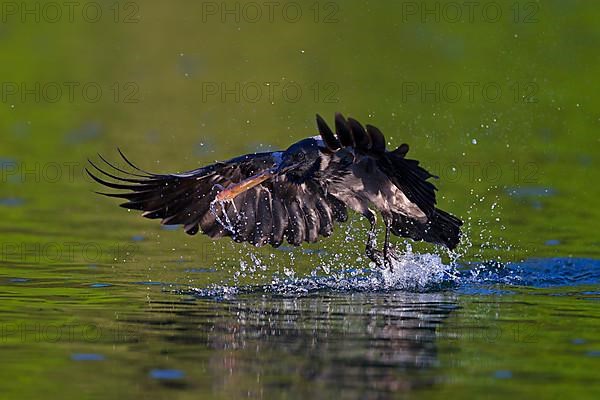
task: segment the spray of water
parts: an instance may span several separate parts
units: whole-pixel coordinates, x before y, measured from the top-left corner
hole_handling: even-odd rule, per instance
[[[459,269],[459,260],[472,246],[469,235],[465,235],[463,242],[457,251],[445,253],[446,258],[434,252],[414,253],[411,245],[407,245],[404,251],[394,251],[388,265],[384,268],[359,256],[353,260],[348,259],[350,254],[362,254],[364,249],[362,243],[354,249],[347,247],[361,231],[353,221],[343,227],[345,247],[348,251],[343,254],[337,251],[330,253],[326,251],[326,243],[319,252],[300,249],[277,255],[280,262],[275,262],[276,254],[261,255],[239,249],[241,258],[238,266],[232,271],[233,281],[205,288],[193,289],[193,294],[202,297],[227,297],[243,293],[260,291],[284,295],[300,295],[320,291],[339,292],[404,290],[409,291],[428,291],[458,285],[465,278]],[[235,227],[226,209],[233,206],[234,215],[238,215],[233,201],[220,201],[216,200],[211,203],[210,209],[220,224],[231,233],[235,235]],[[295,258],[298,251],[317,258],[311,263],[316,266],[307,277],[296,273]],[[255,280],[256,284],[240,284],[241,280]],[[277,265],[278,271],[267,271],[272,265]],[[470,214],[467,223],[470,231],[471,219]],[[288,256],[287,263],[279,259]],[[479,227],[482,234],[486,230]],[[493,203],[492,210],[498,205]]]
[[[250,261],[242,261],[234,276],[234,284],[219,284],[204,288],[195,288],[190,292],[195,296],[212,298],[221,297],[225,298],[247,293],[261,292],[286,296],[300,296],[318,292],[361,292],[394,291],[398,290],[419,292],[436,290],[453,285],[458,281],[458,271],[453,263],[444,263],[440,255],[428,253],[423,254],[413,253],[412,248],[408,245],[405,251],[396,253],[390,261],[390,268],[382,268],[359,257],[352,262],[341,262],[340,258],[329,254],[317,253],[311,254],[318,258],[317,265],[308,276],[297,276],[293,266],[294,252],[288,254],[288,263],[277,272],[273,271],[267,284],[263,283],[240,285],[238,279],[242,276],[246,278],[255,276],[256,273],[264,279],[256,279],[263,282],[266,275],[261,273],[266,271],[273,262],[274,255],[267,256],[268,260],[262,260],[257,254],[251,254]]]
[[[218,223],[222,225],[225,229],[229,231],[234,235],[236,234],[235,226],[233,224],[230,219],[226,209],[228,203],[230,203],[234,211],[237,215],[237,209],[235,204],[233,200],[227,200],[221,201],[216,199],[211,202],[209,207],[210,211],[215,217]],[[223,218],[219,215],[222,214]]]

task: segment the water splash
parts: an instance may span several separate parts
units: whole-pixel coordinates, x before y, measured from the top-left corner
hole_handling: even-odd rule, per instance
[[[357,230],[362,229],[358,221],[351,221],[343,228],[345,252],[329,252],[325,243],[319,252],[303,253],[315,257],[311,262],[315,267],[308,276],[298,273],[295,264],[295,251],[291,250],[277,256],[290,258],[285,262],[275,263],[275,253],[265,256],[239,250],[240,255],[249,259],[240,263],[232,272],[233,279],[205,288],[192,289],[190,293],[197,297],[212,298],[224,298],[249,293],[267,293],[285,296],[300,296],[318,292],[370,292],[395,291],[428,292],[451,288],[461,291],[472,291],[478,293],[499,293],[506,289],[502,286],[520,286],[530,284],[536,285],[540,280],[531,264],[524,264],[524,257],[518,257],[522,252],[494,234],[495,228],[505,229],[501,219],[502,204],[493,187],[482,195],[474,194],[476,199],[467,214],[463,239],[458,249],[443,255],[434,253],[413,253],[411,245],[407,245],[405,251],[394,255],[390,268],[381,268],[361,256],[354,258],[356,253],[363,254],[362,245],[353,246]],[[211,211],[225,228],[235,234],[235,228],[230,218],[232,210],[225,200],[211,202]],[[466,263],[460,260],[465,258],[467,252],[475,252],[475,259],[488,261]],[[489,220],[475,217],[479,208],[487,209],[490,214]],[[499,254],[505,255],[508,251],[512,253],[508,259],[520,259],[520,262],[505,262]]]
[[[383,269],[372,263],[367,267],[354,267],[350,265],[342,265],[342,270],[337,270],[327,263],[321,264],[311,272],[310,276],[298,277],[285,267],[283,273],[274,274],[269,284],[245,285],[236,286],[224,285],[215,285],[205,288],[193,288],[188,293],[200,298],[226,298],[249,293],[267,293],[285,296],[300,296],[322,291],[331,292],[368,292],[395,291],[399,290],[420,292],[431,291],[454,285],[459,276],[454,263],[445,264],[440,256],[436,254],[415,254],[409,245],[406,252],[397,255],[391,262],[391,269]],[[263,262],[254,255],[252,259],[255,267],[264,271],[265,267]],[[364,265],[364,260],[359,258],[355,261],[360,265]],[[245,264],[244,269],[249,268]]]
[[[275,274],[269,284],[243,285],[215,285],[205,288],[194,288],[183,292],[197,297],[215,299],[230,298],[245,294],[268,294],[289,297],[299,297],[321,292],[333,293],[386,292],[398,291],[411,292],[432,292],[450,289],[459,293],[483,295],[504,295],[525,287],[542,289],[556,287],[586,288],[600,284],[600,260],[580,258],[534,258],[519,262],[500,263],[496,262],[467,263],[463,265],[443,263],[439,255],[431,254],[415,254],[409,251],[394,261],[392,271],[379,269],[378,267],[356,268],[346,267],[341,270],[332,270],[328,273],[323,272],[330,267],[322,265],[312,271],[309,277],[288,276],[284,274]],[[586,293],[598,293],[594,291]]]
[[[383,269],[381,272],[383,285],[387,289],[401,289],[416,290],[420,291],[446,283],[451,283],[457,280],[459,274],[456,270],[454,261],[448,264],[444,263],[439,255],[427,253],[423,254],[413,253],[410,244],[406,251],[399,257],[393,260],[392,269]]]
[[[235,227],[231,221],[227,212],[226,207],[229,202],[232,206],[234,211],[237,215],[237,209],[235,204],[233,200],[227,200],[221,201],[216,199],[211,202],[209,208],[210,212],[214,215],[218,223],[222,225],[225,229],[231,232],[235,237],[236,231]],[[222,214],[224,219],[220,218],[220,214]],[[220,205],[221,210],[217,209]]]

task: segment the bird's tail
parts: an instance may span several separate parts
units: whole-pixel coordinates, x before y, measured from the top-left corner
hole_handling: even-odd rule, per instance
[[[436,208],[429,218],[428,222],[422,223],[400,214],[394,214],[392,222],[392,232],[396,235],[404,237],[408,237],[414,240],[421,240],[432,243],[443,245],[452,250],[458,245],[461,236],[460,227],[463,223],[460,219],[442,210]]]

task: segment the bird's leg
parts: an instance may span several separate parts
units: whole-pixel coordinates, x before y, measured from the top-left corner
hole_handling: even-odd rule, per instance
[[[383,251],[384,267],[389,267],[389,270],[392,271],[393,267],[389,260],[390,232],[391,229],[389,221],[385,220],[385,238],[384,242]]]
[[[376,214],[372,210],[368,209],[363,215],[369,220],[370,224],[370,231],[369,229],[367,240],[365,252],[368,258],[380,266],[382,261],[381,252],[375,248],[376,230]]]
[[[382,254],[383,254],[383,268],[389,268],[390,272],[393,271],[393,265],[392,260],[395,260],[397,257],[397,253],[394,246],[390,244],[390,240],[392,225],[392,220],[384,215],[385,233],[385,237]]]

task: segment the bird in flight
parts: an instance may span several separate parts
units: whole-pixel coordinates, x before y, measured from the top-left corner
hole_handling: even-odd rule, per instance
[[[313,243],[332,234],[335,223],[347,221],[349,208],[363,216],[371,223],[366,242],[366,255],[381,267],[391,266],[390,259],[395,254],[390,242],[390,234],[442,245],[454,250],[460,239],[461,220],[446,212],[436,208],[435,187],[428,179],[434,176],[420,166],[418,161],[406,158],[409,147],[405,143],[391,151],[387,151],[385,138],[379,129],[370,125],[363,126],[356,120],[337,113],[335,117],[335,134],[319,114],[316,118],[319,135],[298,141],[284,151],[252,153],[182,173],[158,174],[146,172],[130,162],[119,149],[120,155],[134,171],[126,171],[100,157],[113,171],[106,171],[90,161],[95,172],[86,171],[96,182],[121,192],[100,194],[127,200],[121,206],[128,209],[141,210],[145,218],[160,219],[164,225],[182,225],[187,234],[194,235],[201,232],[212,238],[230,237],[237,242],[248,242],[256,246],[271,245],[278,248],[284,241],[296,246],[306,242]],[[383,250],[376,249],[377,211],[386,229]]]

